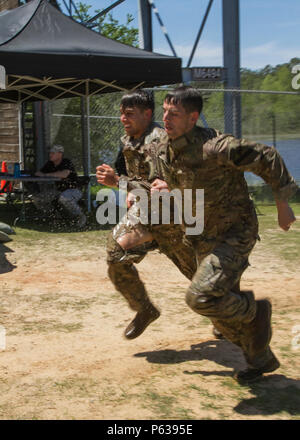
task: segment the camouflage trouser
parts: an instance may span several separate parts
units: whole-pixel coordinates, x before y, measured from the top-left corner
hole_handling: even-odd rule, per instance
[[[237,319],[242,321],[252,319],[255,313],[254,301],[250,301],[244,295],[240,293],[238,287],[241,276],[244,271],[248,266],[248,257],[256,242],[257,236],[257,231],[256,226],[245,228],[245,224],[240,223],[231,227],[224,235],[221,239],[212,239],[200,240],[194,244],[197,257],[197,261],[198,267],[191,284],[186,295],[186,300],[189,306],[196,312],[211,318],[218,319],[236,320]]]
[[[107,253],[108,273],[111,280],[115,287],[126,299],[130,307],[135,311],[139,311],[150,302],[149,298],[144,285],[140,278],[137,270],[134,264],[140,262],[147,254],[151,250],[157,249],[166,255],[179,269],[188,279],[192,279],[197,267],[195,252],[191,244],[184,241],[184,233],[179,225],[165,225],[149,226],[154,239],[151,243],[146,243],[142,245],[126,251],[123,250],[116,240],[115,230],[120,234],[128,232],[128,227],[118,224],[116,228],[109,234],[107,246]]]
[[[252,215],[240,219],[240,222],[234,225],[219,239],[209,238],[200,240],[194,243],[197,259],[198,267],[186,295],[186,302],[195,312],[210,318],[214,326],[230,341],[242,348],[248,363],[251,367],[258,368],[265,364],[270,354],[269,348],[259,356],[250,357],[248,351],[249,342],[253,336],[253,332],[249,327],[256,314],[256,302],[252,291],[240,291],[239,284],[241,276],[249,264],[248,257],[255,244],[258,237],[258,226],[255,213]]]

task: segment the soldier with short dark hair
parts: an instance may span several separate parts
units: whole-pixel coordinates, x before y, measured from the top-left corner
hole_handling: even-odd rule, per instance
[[[271,332],[271,304],[269,300],[256,300],[252,291],[240,291],[239,284],[241,276],[249,264],[248,257],[258,238],[258,223],[254,206],[249,196],[247,184],[244,177],[244,172],[252,172],[264,179],[272,188],[278,212],[278,220],[281,228],[286,231],[296,219],[286,200],[296,192],[298,187],[275,148],[238,138],[228,134],[222,134],[216,130],[195,126],[202,108],[202,97],[198,90],[191,87],[181,86],[166,96],[163,106],[163,120],[169,139],[168,144],[162,144],[158,155],[159,173],[164,181],[157,179],[152,183],[152,191],[160,190],[168,185],[169,189],[191,189],[195,193],[197,189],[204,189],[204,228],[202,234],[186,236],[196,251],[198,267],[186,295],[186,302],[196,313],[208,317],[227,339],[242,348],[248,367],[246,370],[237,372],[235,376],[238,381],[251,381],[265,373],[274,371],[280,366],[279,362],[270,348]]]
[[[144,225],[140,223],[135,224],[130,220],[130,216],[137,217],[136,208],[133,200],[130,207],[125,221],[116,225],[108,237],[107,252],[108,274],[115,287],[126,299],[131,309],[137,312],[135,317],[125,330],[125,337],[132,340],[142,334],[149,324],[160,316],[160,312],[152,303],[134,265],[142,260],[150,250],[158,249],[174,262],[174,263],[187,278],[192,279],[196,269],[196,260],[194,251],[190,243],[184,241],[184,235],[181,225],[157,225],[155,229],[155,240],[150,225]],[[151,184],[149,180],[151,161],[147,162],[148,152],[147,146],[151,144],[151,150],[154,157],[158,147],[162,141],[167,140],[167,136],[164,130],[157,123],[153,122],[154,99],[152,95],[142,90],[138,90],[122,96],[120,108],[121,114],[120,119],[124,127],[126,135],[121,138],[123,145],[122,151],[125,159],[127,175],[118,176],[110,165],[104,164],[97,167],[96,175],[98,183],[113,187],[117,187],[122,182],[127,182],[129,192],[138,188],[143,188],[150,194]],[[155,176],[151,175],[153,181]]]

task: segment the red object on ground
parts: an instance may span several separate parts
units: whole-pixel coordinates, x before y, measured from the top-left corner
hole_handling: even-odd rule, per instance
[[[11,181],[7,187],[6,185],[6,180],[1,180],[0,188],[0,192],[11,192],[12,190],[12,184]],[[6,173],[8,173],[8,170],[6,161],[3,161],[2,164],[1,168],[1,172]]]

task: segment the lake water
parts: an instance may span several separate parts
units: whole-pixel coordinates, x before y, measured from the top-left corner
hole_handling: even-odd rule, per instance
[[[288,170],[297,182],[300,185],[300,138],[297,139],[279,140],[276,141],[276,148],[280,154],[284,161]],[[252,185],[256,184],[260,184],[264,182],[261,178],[251,173],[245,173],[245,177],[248,183]],[[273,145],[272,140],[258,140],[257,142],[263,143],[267,145]]]

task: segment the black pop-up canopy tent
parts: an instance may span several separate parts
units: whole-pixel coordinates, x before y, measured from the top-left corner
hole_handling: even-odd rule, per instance
[[[181,60],[178,58],[157,54],[123,44],[105,37],[72,20],[63,14],[45,0],[35,0],[15,9],[0,13],[0,65],[4,66],[6,73],[6,88],[0,91],[0,102],[23,102],[27,100],[50,100],[75,96],[90,96],[95,94],[134,89],[138,87],[150,87],[181,82]]]
[[[27,101],[42,101],[73,97],[85,97],[109,92],[130,90],[140,87],[150,87],[181,82],[181,59],[149,52],[123,44],[105,37],[76,22],[63,14],[45,0],[34,0],[18,8],[0,13],[0,102],[17,103],[21,104]],[[83,133],[83,160],[85,173],[89,175],[89,132],[87,124],[88,118],[84,118]],[[42,151],[46,145],[37,145],[38,151]],[[19,147],[21,160],[23,156],[21,142]],[[19,105],[19,116],[22,109]]]

